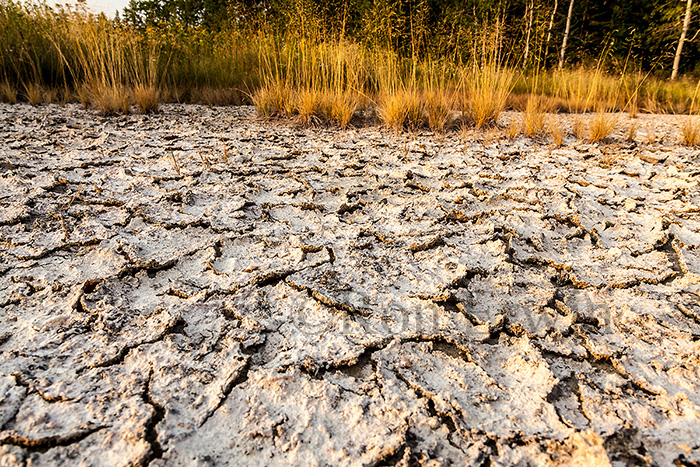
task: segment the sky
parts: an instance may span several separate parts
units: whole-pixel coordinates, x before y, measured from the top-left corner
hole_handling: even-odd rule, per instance
[[[103,12],[112,18],[116,10],[121,10],[129,4],[129,0],[86,0],[88,7],[95,13]],[[78,3],[76,0],[47,0],[48,5],[53,5],[57,3],[62,4],[69,4],[74,5]]]

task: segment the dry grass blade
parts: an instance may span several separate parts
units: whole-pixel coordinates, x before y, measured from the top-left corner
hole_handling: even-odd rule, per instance
[[[621,160],[624,158],[623,154],[613,149],[603,147],[601,156],[598,159],[598,164],[603,168],[611,168]]]
[[[171,149],[170,151],[171,157],[170,157],[174,168],[178,176],[180,176],[181,175],[180,168],[175,155],[173,151]]]

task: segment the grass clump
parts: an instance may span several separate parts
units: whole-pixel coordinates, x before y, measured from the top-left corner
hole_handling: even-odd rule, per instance
[[[39,84],[35,83],[29,83],[25,85],[24,95],[29,103],[34,106],[41,104],[43,101],[43,92],[42,88]]]
[[[420,93],[415,89],[401,89],[396,91],[383,94],[378,103],[377,112],[381,122],[387,126],[398,130],[403,129],[416,129],[424,125],[427,120],[425,114],[425,103]]]
[[[17,103],[17,93],[16,89],[13,85],[6,81],[4,82],[0,82],[0,102],[11,103]]]
[[[481,68],[474,69],[464,76],[464,94],[462,106],[462,111],[467,121],[476,127],[480,128],[496,123],[501,113],[505,110],[507,99],[510,94],[514,80],[514,73],[508,69],[491,64]]]
[[[547,114],[549,109],[546,100],[540,96],[531,96],[528,100],[522,116],[523,120],[523,133],[529,137],[540,136],[544,134],[548,119]]]
[[[156,86],[144,84],[137,84],[132,90],[132,95],[139,113],[153,113],[158,111],[160,103],[160,92]]]
[[[130,109],[130,94],[127,86],[115,84],[109,85],[101,83],[96,83],[87,87],[87,98],[90,106],[94,108],[103,115],[112,115],[129,113]]]
[[[700,123],[698,123],[697,117],[688,116],[685,121],[681,128],[681,140],[683,145],[691,147],[698,146],[700,143]]]
[[[550,121],[547,125],[549,134],[555,147],[559,148],[563,146],[564,136],[564,130],[559,120],[553,123]]]
[[[350,91],[342,91],[340,92],[329,92],[324,97],[323,104],[323,113],[326,120],[339,126],[344,129],[349,125],[355,114],[359,106],[359,98]]]
[[[590,131],[590,141],[594,143],[603,141],[607,139],[615,128],[619,119],[619,114],[607,111],[605,109],[601,109],[596,112],[592,120]]]

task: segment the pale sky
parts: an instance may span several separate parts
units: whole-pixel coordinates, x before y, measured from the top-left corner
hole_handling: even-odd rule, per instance
[[[87,0],[86,2],[90,10],[96,13],[103,12],[112,18],[116,10],[121,10],[129,4],[129,0]],[[69,4],[74,5],[78,3],[77,1],[73,0],[70,1],[66,0],[47,0],[48,4],[53,6],[55,4]]]

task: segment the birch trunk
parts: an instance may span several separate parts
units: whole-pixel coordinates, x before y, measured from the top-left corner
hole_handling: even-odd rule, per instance
[[[529,54],[530,42],[533,21],[534,11],[534,0],[531,0],[528,4],[526,12],[526,18],[528,21],[526,36],[526,42],[524,54],[524,62],[527,63]],[[529,20],[527,18],[529,12]]]
[[[671,80],[675,80],[677,76],[680,63],[680,59],[683,46],[685,41],[691,18],[692,0],[687,0],[687,3],[684,21],[681,35],[678,44],[677,49],[674,60],[671,78]]]
[[[545,62],[545,67],[548,54],[549,44],[551,38],[551,34],[553,26],[555,16],[558,6],[558,0],[555,0],[554,5],[550,19],[550,21],[548,27],[545,50],[544,58]]]
[[[561,71],[563,68],[565,56],[566,48],[570,31],[571,22],[572,14],[573,10],[574,0],[570,0],[570,3],[568,11],[565,32],[563,39],[558,68]]]

